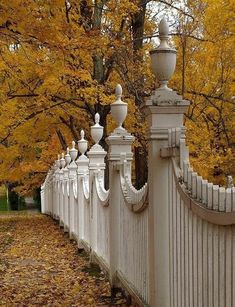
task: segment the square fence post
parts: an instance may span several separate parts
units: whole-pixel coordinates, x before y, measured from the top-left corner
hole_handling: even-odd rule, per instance
[[[148,174],[149,196],[149,212],[149,266],[150,278],[149,282],[150,292],[150,306],[170,307],[170,276],[169,243],[169,198],[168,198],[170,186],[169,170],[170,164],[169,157],[162,158],[161,153],[162,149],[166,149],[168,145],[169,128],[183,127],[183,113],[188,109],[189,102],[184,100],[173,91],[165,89],[160,89],[155,91],[154,95],[150,98],[142,108],[149,125],[148,140]]]
[[[109,178],[110,196],[109,211],[110,215],[109,219],[110,227],[110,240],[109,238],[110,246],[110,281],[113,288],[118,286],[118,283],[116,275],[119,263],[119,249],[122,248],[119,241],[120,213],[120,197],[121,193],[119,169],[122,158],[122,154],[125,154],[126,159],[127,163],[132,161],[133,155],[131,148],[133,142],[135,138],[131,135],[123,128],[119,128],[121,127],[115,129],[113,133],[105,140],[109,146],[108,161],[109,159]]]

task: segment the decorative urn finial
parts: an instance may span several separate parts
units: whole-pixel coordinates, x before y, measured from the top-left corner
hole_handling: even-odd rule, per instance
[[[75,147],[75,141],[72,141],[72,147],[69,151],[70,157],[71,155],[72,162],[74,162],[77,156],[78,151]]]
[[[85,134],[84,131],[85,130],[81,130],[80,136],[81,134],[81,138],[78,142],[78,148],[80,152],[82,155],[83,157],[84,155],[87,150],[88,144],[87,140],[84,139]]]
[[[61,168],[64,168],[66,163],[65,164],[64,153],[62,153],[61,156],[60,162]]]
[[[98,145],[98,144],[101,139],[103,135],[103,130],[104,128],[99,124],[100,118],[100,117],[99,113],[96,113],[95,116],[95,125],[91,126],[91,134],[92,138],[95,142],[96,145]]]
[[[176,50],[172,48],[168,45],[169,31],[169,26],[165,18],[163,18],[160,22],[159,27],[159,31],[160,45],[155,49],[151,51],[150,52],[151,59],[152,65],[152,69],[155,75],[159,81],[161,86],[157,89],[159,90],[170,90],[167,85],[169,79],[170,79],[174,72],[176,64]]]
[[[233,188],[234,187],[233,178],[231,175],[228,175],[227,178],[227,188]]]
[[[60,154],[57,155],[57,160],[55,161],[57,168],[60,168]]]
[[[70,164],[71,160],[70,151],[69,147],[67,147],[67,152],[65,156],[65,161],[67,166]]]
[[[112,116],[116,122],[118,126],[118,129],[124,129],[122,126],[122,125],[125,120],[126,119],[128,106],[127,103],[126,103],[121,100],[122,94],[122,88],[120,84],[117,84],[115,91],[116,99],[116,101],[115,102],[111,104],[111,112]]]

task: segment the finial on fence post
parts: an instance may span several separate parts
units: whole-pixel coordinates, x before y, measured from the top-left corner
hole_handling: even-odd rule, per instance
[[[167,40],[168,40],[169,36],[168,33],[169,35],[169,27],[168,22],[167,22],[165,17],[163,17],[160,22],[159,25],[159,35],[161,42],[160,41],[160,46],[163,47],[163,45],[169,48]]]
[[[66,166],[65,165],[64,153],[61,154],[60,164],[62,169]]]
[[[81,130],[80,136],[81,134],[81,138],[78,142],[78,148],[82,156],[86,156],[84,155],[87,150],[88,144],[87,140],[84,139],[85,134],[84,131],[85,130]]]
[[[159,81],[161,86],[157,89],[159,90],[170,90],[167,85],[169,79],[170,79],[174,72],[176,64],[176,50],[172,48],[168,45],[169,31],[169,26],[165,18],[164,18],[160,21],[159,26],[159,31],[160,45],[155,49],[151,51],[150,52],[151,59],[152,65],[152,69],[155,75]]]
[[[119,102],[120,101],[122,96],[122,86],[119,84],[118,83],[115,89],[115,92],[116,98]]]
[[[70,151],[69,147],[67,147],[67,152],[65,156],[66,166],[68,166],[70,164],[71,160]]]
[[[91,134],[92,138],[95,142],[95,144],[94,146],[98,147],[97,146],[101,147],[100,146],[99,144],[98,144],[101,139],[102,139],[103,135],[103,127],[99,124],[100,118],[100,117],[99,113],[96,113],[95,116],[95,125],[91,126]]]
[[[124,127],[123,129],[122,125],[126,118],[127,114],[127,110],[128,106],[127,103],[126,103],[121,100],[122,92],[122,88],[120,84],[117,84],[115,91],[116,99],[116,101],[115,102],[111,104],[111,114],[118,126],[117,131],[120,130],[124,130]]]
[[[72,141],[72,147],[69,151],[70,157],[71,155],[72,162],[74,162],[77,156],[78,151],[77,150],[75,147],[75,141]]]
[[[99,124],[100,120],[100,116],[99,113],[96,113],[95,116],[95,124]]]
[[[58,153],[57,158],[57,160],[55,160],[56,165],[59,170],[60,166],[60,156]]]
[[[233,178],[230,174],[228,177],[227,175],[227,188],[233,188],[234,187]]]

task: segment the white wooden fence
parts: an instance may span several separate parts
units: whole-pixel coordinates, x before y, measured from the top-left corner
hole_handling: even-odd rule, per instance
[[[97,262],[108,273],[112,287],[120,286],[129,291],[139,306],[164,307],[210,307],[235,307],[235,187],[224,188],[210,183],[194,172],[190,165],[188,150],[185,144],[185,129],[183,125],[183,115],[189,104],[173,91],[169,90],[165,84],[169,77],[162,64],[160,73],[155,67],[155,73],[162,84],[146,102],[142,109],[149,124],[148,165],[149,169],[148,182],[142,189],[136,191],[131,181],[132,146],[134,139],[122,126],[127,113],[127,105],[121,101],[121,86],[117,86],[116,91],[117,101],[111,105],[111,112],[119,127],[106,139],[109,146],[108,158],[109,176],[109,190],[104,189],[104,171],[106,167],[104,160],[106,153],[98,143],[102,137],[103,129],[99,124],[99,114],[95,119],[96,124],[91,127],[91,135],[95,143],[88,152],[83,130],[80,141],[78,141],[79,155],[74,142],[64,157],[59,158],[49,171],[41,190],[42,212],[58,219],[60,224],[78,243],[79,248],[84,248],[91,254],[91,261]],[[153,50],[153,61],[159,60],[158,56],[169,52],[169,57],[174,56],[175,51],[169,48]],[[159,27],[162,40],[166,40],[168,32],[164,19]],[[170,58],[164,63],[169,66]]]

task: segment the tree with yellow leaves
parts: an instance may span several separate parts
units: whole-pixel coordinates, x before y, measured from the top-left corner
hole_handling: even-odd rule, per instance
[[[178,66],[176,75],[172,81],[173,87],[193,102],[190,111],[187,115],[188,139],[193,155],[192,160],[196,168],[205,175],[217,175],[211,171],[219,165],[221,178],[231,169],[231,159],[233,142],[231,137],[234,120],[231,114],[233,106],[231,99],[232,88],[231,84],[232,72],[229,68],[232,60],[231,50],[232,37],[226,34],[226,26],[231,27],[229,9],[223,5],[224,1],[187,1],[183,7],[180,1],[151,1],[79,0],[28,1],[18,0],[11,2],[3,0],[0,5],[0,84],[0,182],[16,182],[18,192],[27,193],[41,183],[50,164],[55,158],[55,153],[65,150],[72,139],[78,140],[80,128],[86,129],[89,139],[89,125],[93,122],[95,112],[100,112],[105,138],[109,130],[110,121],[108,116],[116,83],[120,83],[124,86],[125,98],[130,110],[125,126],[137,137],[136,160],[138,164],[145,162],[139,152],[146,153],[144,132],[145,126],[138,107],[155,86],[150,69],[148,52],[153,46],[154,42],[152,38],[157,36],[156,19],[161,17],[163,7],[176,21],[172,26],[178,53]],[[137,175],[141,184],[143,173]],[[223,146],[223,155],[218,154]],[[222,83],[221,74],[223,69],[224,75]],[[211,22],[215,18],[218,25]],[[203,159],[207,167],[202,167]],[[222,14],[220,19],[215,14]],[[217,56],[220,51],[222,58]],[[223,22],[224,30],[220,27]],[[220,157],[220,161],[214,157]]]
[[[234,109],[235,105],[234,94],[234,52],[233,47],[235,43],[233,15],[235,5],[233,1],[213,1],[191,1],[191,12],[193,13],[194,19],[183,16],[179,21],[178,30],[179,36],[177,36],[176,43],[179,47],[178,62],[178,66],[174,81],[175,88],[181,88],[181,93],[187,98],[192,101],[191,107],[186,118],[186,125],[188,129],[188,142],[190,146],[191,158],[193,164],[196,170],[206,178],[220,184],[226,184],[226,176],[230,175],[235,176],[235,120]]]

